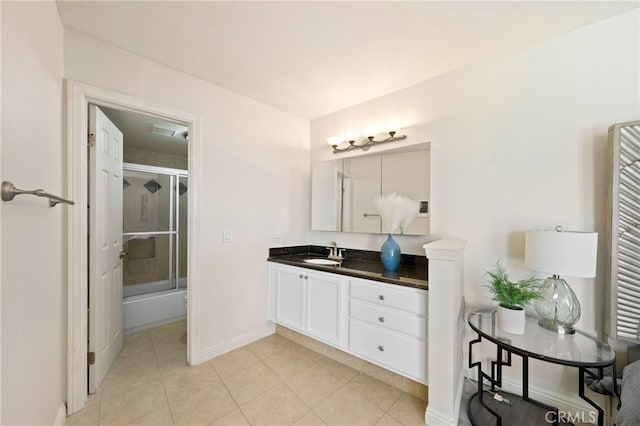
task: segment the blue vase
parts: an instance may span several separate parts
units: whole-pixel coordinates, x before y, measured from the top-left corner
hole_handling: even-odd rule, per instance
[[[386,271],[393,272],[397,270],[399,266],[401,258],[401,252],[400,247],[397,243],[393,238],[391,234],[389,234],[387,239],[381,248],[381,260],[384,267]]]

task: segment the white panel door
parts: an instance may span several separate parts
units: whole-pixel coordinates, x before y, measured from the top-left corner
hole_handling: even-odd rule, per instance
[[[95,364],[89,367],[89,393],[94,393],[104,379],[120,351],[123,343],[122,328],[122,214],[123,184],[122,180],[123,160],[123,135],[98,107],[89,105],[89,130],[95,142],[89,149],[90,164],[89,253],[89,351],[95,353]]]

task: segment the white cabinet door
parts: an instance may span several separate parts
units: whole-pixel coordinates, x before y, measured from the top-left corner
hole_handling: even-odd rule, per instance
[[[308,335],[329,343],[339,346],[341,339],[343,308],[342,294],[341,289],[343,280],[339,276],[317,273],[310,271],[304,274],[307,288],[307,300],[306,331]]]
[[[276,275],[276,322],[283,325],[303,332],[305,328],[304,320],[305,286],[304,272],[297,268],[285,267],[278,267]]]

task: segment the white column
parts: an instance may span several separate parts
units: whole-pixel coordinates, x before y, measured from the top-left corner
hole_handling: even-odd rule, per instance
[[[429,392],[429,399],[425,417],[428,426],[457,425],[464,377],[463,366],[464,304],[463,287],[463,259],[465,240],[439,240],[424,245],[428,262],[429,302],[428,313],[428,355],[427,368]]]

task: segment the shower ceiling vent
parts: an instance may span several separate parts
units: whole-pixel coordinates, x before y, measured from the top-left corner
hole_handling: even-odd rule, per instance
[[[177,131],[172,129],[156,126],[158,125],[153,125],[152,129],[152,133],[154,134],[171,137],[175,136],[177,132]]]

